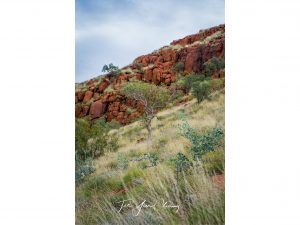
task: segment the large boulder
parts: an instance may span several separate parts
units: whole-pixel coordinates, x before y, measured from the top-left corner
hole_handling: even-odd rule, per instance
[[[103,101],[99,100],[97,101],[92,103],[90,110],[91,119],[95,119],[100,117],[105,113],[107,104],[102,102]]]

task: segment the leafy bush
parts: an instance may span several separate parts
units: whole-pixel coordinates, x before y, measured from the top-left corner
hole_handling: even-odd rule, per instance
[[[225,60],[223,58],[219,58],[213,57],[203,64],[205,73],[206,73],[206,75],[210,76],[215,72],[217,71],[225,68]]]
[[[173,165],[177,174],[177,179],[178,177],[178,173],[181,172],[186,171],[192,167],[193,165],[191,161],[182,153],[178,152],[177,155],[171,158],[170,159],[171,165]]]
[[[117,151],[118,147],[118,140],[117,136],[109,136],[108,133],[109,129],[107,124],[103,123],[101,119],[92,124],[88,121],[84,119],[77,119],[75,122],[75,150],[78,157],[82,160],[89,158],[93,159],[98,157],[102,155],[107,151]]]
[[[202,102],[203,100],[208,98],[210,91],[210,86],[208,81],[197,81],[192,84],[192,95],[197,98],[198,103]]]
[[[200,81],[205,81],[203,80],[207,79],[204,75],[193,73],[191,74],[181,78],[179,82],[178,83],[185,91],[187,93],[190,91],[193,85],[193,83]]]
[[[209,152],[202,156],[202,160],[204,169],[210,174],[222,174],[224,171],[225,156],[223,150],[219,150],[215,151]]]
[[[90,125],[88,121],[84,119],[76,119],[75,124],[75,147],[76,151],[80,151],[81,152],[86,150],[87,146],[87,142],[90,137]]]
[[[91,160],[82,160],[77,157],[75,159],[75,179],[76,183],[81,181],[82,180],[87,176],[95,172],[96,169],[95,168],[93,165]]]
[[[182,72],[184,69],[184,63],[183,62],[179,62],[177,63],[173,66],[173,70],[176,72]]]
[[[151,153],[146,154],[146,158],[148,159],[151,164],[151,166],[156,166],[157,164],[158,158],[159,160],[158,154],[154,152],[149,152]]]
[[[190,149],[191,152],[193,156],[194,160],[200,160],[203,154],[213,151],[216,147],[222,146],[222,142],[224,138],[224,133],[223,129],[219,128],[213,128],[209,130],[204,134],[199,133],[189,125],[186,119],[184,114],[181,114],[181,118],[183,122],[183,123],[179,128],[181,131],[184,137],[185,137],[190,141],[192,145]]]
[[[152,129],[151,124],[157,110],[162,108],[166,106],[167,102],[170,101],[171,97],[169,92],[167,88],[153,84],[151,84],[135,80],[131,80],[133,81],[123,84],[121,89],[121,93],[129,98],[133,99],[140,102],[144,103],[143,117],[143,121],[146,128],[148,132],[148,140],[151,140]]]

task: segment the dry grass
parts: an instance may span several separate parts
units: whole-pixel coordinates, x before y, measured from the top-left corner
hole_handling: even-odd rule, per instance
[[[164,224],[168,225],[175,224],[224,224],[224,192],[216,187],[209,176],[204,173],[200,164],[192,169],[189,174],[184,175],[178,180],[168,161],[169,157],[181,152],[190,157],[188,149],[191,143],[180,134],[177,126],[182,122],[178,117],[178,113],[183,111],[187,116],[187,120],[191,126],[201,132],[217,126],[224,129],[224,91],[218,91],[209,99],[198,105],[195,99],[181,105],[159,112],[153,122],[153,138],[150,144],[146,141],[147,133],[139,121],[115,130],[110,131],[110,135],[118,135],[120,147],[117,152],[109,152],[95,161],[96,171],[89,179],[76,187],[76,224]],[[156,210],[146,209],[138,216],[133,216],[131,210],[122,210],[121,214],[117,211],[121,206],[117,202],[125,199],[133,199],[133,203],[140,203],[145,199],[149,203],[165,200],[181,207],[177,214],[173,209],[166,209],[161,207],[159,202]],[[143,165],[145,166],[148,162],[144,160],[138,161],[133,160],[150,152],[154,152],[159,155],[158,166],[143,169],[139,168]],[[128,167],[121,169],[116,168],[121,155],[128,163]],[[101,178],[105,181],[96,181]]]

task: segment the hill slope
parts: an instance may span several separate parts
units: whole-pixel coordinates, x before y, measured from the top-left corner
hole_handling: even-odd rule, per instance
[[[94,119],[104,116],[107,121],[115,120],[123,124],[127,124],[140,117],[143,107],[136,102],[130,99],[126,99],[124,96],[120,95],[120,86],[122,81],[128,81],[131,77],[145,82],[154,83],[158,85],[163,84],[170,88],[177,78],[174,68],[179,63],[183,64],[182,72],[188,74],[192,72],[201,73],[204,69],[203,64],[213,57],[224,58],[225,54],[225,25],[220,25],[208,29],[199,31],[199,33],[187,36],[181,39],[173,41],[167,46],[165,46],[147,55],[140,56],[133,61],[133,63],[121,69],[121,73],[114,79],[108,75],[100,76],[85,82],[76,85],[75,98],[75,115],[77,118],[89,116]],[[212,78],[222,78],[226,75],[223,70],[213,73]],[[126,108],[130,108],[131,113],[127,112]]]

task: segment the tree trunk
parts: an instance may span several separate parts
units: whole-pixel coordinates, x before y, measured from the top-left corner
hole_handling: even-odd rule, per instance
[[[144,123],[145,121],[145,126],[147,130],[148,134],[147,140],[148,146],[151,142],[152,136],[152,128],[151,126],[152,118],[146,117]]]

